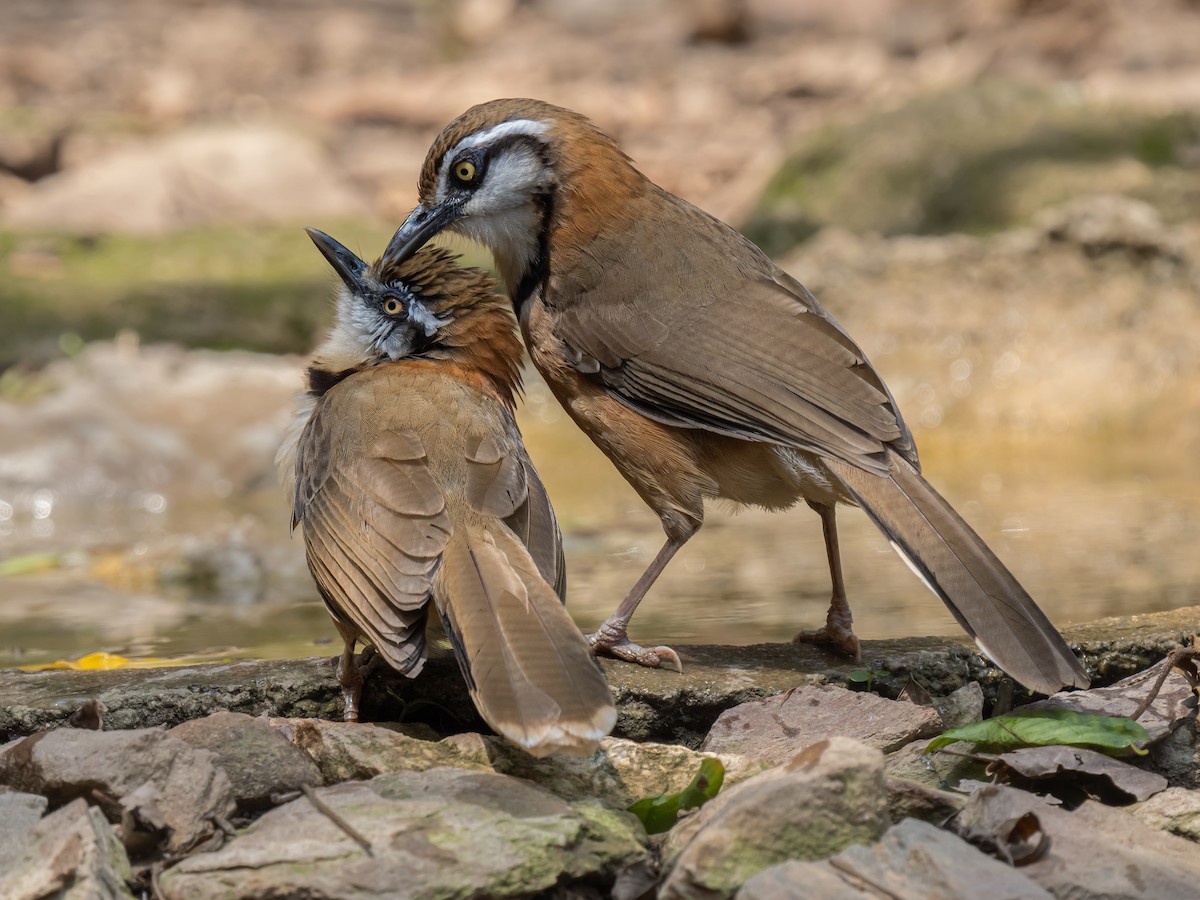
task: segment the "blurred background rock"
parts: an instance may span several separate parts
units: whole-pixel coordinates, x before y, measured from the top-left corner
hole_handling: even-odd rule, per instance
[[[257,0],[7,0],[0,37],[0,664],[37,662],[101,649],[129,654],[289,655],[317,652],[332,633],[308,577],[269,464],[299,383],[302,358],[328,320],[331,276],[299,227],[317,225],[371,258],[414,201],[416,174],[432,136],[467,105],[497,96],[535,96],[583,111],[614,135],[652,179],[743,228],[819,295],[873,357],[917,433],[927,471],[1060,623],[1199,602],[1200,485],[1194,462],[1200,415],[1200,4],[1192,0],[409,0]],[[660,583],[638,622],[646,637],[672,642],[781,640],[820,619],[828,594],[818,522],[806,512],[774,517],[718,512]],[[573,611],[585,627],[599,622],[659,545],[658,523],[565,418],[533,375],[521,422],[567,533]],[[860,514],[842,516],[849,586],[863,636],[957,632],[939,603],[906,573]]]

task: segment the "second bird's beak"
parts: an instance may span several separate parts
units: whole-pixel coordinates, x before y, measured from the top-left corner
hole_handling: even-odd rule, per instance
[[[383,253],[384,265],[392,266],[405,261],[424,245],[427,241],[459,217],[461,213],[459,204],[445,203],[431,208],[421,204],[415,207],[395,233]]]
[[[306,232],[349,289],[356,294],[363,290],[363,277],[369,265],[343,245],[328,235],[314,228],[305,228]]]

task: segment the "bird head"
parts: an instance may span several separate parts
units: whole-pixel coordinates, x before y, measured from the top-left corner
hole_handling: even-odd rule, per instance
[[[642,178],[613,141],[580,114],[535,99],[504,99],[476,105],[451,122],[434,141],[424,163],[419,182],[419,203],[396,232],[384,253],[385,260],[402,260],[442,230],[453,231],[478,242],[490,249],[515,301],[521,302],[521,287],[531,274],[544,275],[548,267],[552,234],[566,227],[586,232],[609,204],[618,203],[621,191]]]
[[[408,276],[419,274],[428,261],[423,254],[405,260],[404,265],[385,267],[378,262],[370,266],[342,244],[323,232],[308,227],[307,233],[343,282],[337,294],[335,327],[317,355],[336,358],[348,368],[407,357],[428,344],[445,322],[432,312],[429,306],[416,291]]]
[[[506,404],[520,388],[521,349],[510,304],[494,292],[495,282],[485,271],[460,266],[456,257],[445,249],[429,246],[400,259],[382,257],[370,265],[329,235],[309,227],[306,232],[342,280],[337,296],[335,326],[317,351],[309,371],[310,392],[320,394],[354,371],[372,365],[413,357],[454,362],[489,378]]]

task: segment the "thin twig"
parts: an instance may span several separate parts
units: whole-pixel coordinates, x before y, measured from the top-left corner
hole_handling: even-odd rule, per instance
[[[325,816],[353,840],[360,845],[369,856],[373,856],[372,844],[362,834],[355,829],[342,817],[321,800],[309,785],[302,785],[302,790],[304,794],[316,809]]]
[[[151,887],[155,900],[166,900],[165,894],[163,893],[160,882],[160,877],[162,869],[161,864],[155,864],[150,867],[150,881]]]
[[[1139,705],[1130,717],[1134,722],[1146,713],[1158,695],[1166,679],[1173,669],[1182,662],[1195,657],[1197,653],[1196,647],[1179,647],[1170,652],[1166,658],[1163,668],[1157,677],[1149,693]]]
[[[834,857],[826,861],[830,866],[851,879],[855,887],[866,886],[878,892],[888,900],[904,900],[901,896],[889,890],[883,885],[857,871],[849,864]]]

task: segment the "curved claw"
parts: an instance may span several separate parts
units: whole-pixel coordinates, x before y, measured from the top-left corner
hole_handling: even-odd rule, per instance
[[[595,653],[609,656],[650,668],[662,668],[664,661],[670,661],[675,670],[682,673],[682,664],[677,652],[668,646],[643,647],[630,641],[626,638],[616,642],[608,642],[593,635],[589,637]]]
[[[586,636],[595,653],[606,655],[650,668],[662,668],[664,660],[669,660],[677,672],[682,673],[682,664],[678,655],[672,648],[665,646],[646,648],[632,642],[628,639],[625,621],[614,618],[606,621],[592,634]]]

